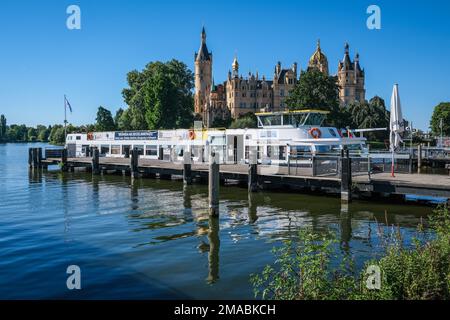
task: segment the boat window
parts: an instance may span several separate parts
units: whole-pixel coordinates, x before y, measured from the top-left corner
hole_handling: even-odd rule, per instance
[[[304,122],[303,126],[304,125],[311,126],[321,126],[325,118],[325,116],[324,114],[316,113],[309,113],[308,116]]]
[[[81,140],[81,136],[76,136],[76,140]]]
[[[111,145],[111,154],[117,155],[120,154],[120,145]]]
[[[303,145],[299,145],[301,146],[292,146],[291,148],[291,152],[292,154],[309,153],[311,152],[311,147],[309,146]]]
[[[137,149],[138,150],[138,154],[140,155],[144,155],[144,146],[142,145],[134,145],[134,149]]]
[[[225,136],[212,136],[210,137],[211,141],[211,145],[225,145]]]
[[[157,146],[155,145],[147,145],[146,148],[145,154],[148,156],[156,156],[157,154]]]
[[[260,116],[260,120],[261,120],[263,126],[274,126],[281,125],[281,119],[282,119],[281,115],[268,115],[264,116]]]
[[[101,145],[100,152],[100,154],[104,155],[109,153],[110,146],[108,145]]]
[[[340,146],[338,145],[315,145],[316,154],[317,153],[336,153],[340,152]]]
[[[346,148],[350,150],[362,150],[362,148],[361,144],[352,144],[350,145],[346,145]]]

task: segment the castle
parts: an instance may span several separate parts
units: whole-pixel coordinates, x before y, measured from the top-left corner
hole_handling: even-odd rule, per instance
[[[195,55],[195,88],[194,107],[195,113],[201,117],[205,126],[210,128],[217,121],[223,121],[231,118],[235,119],[244,114],[257,112],[261,110],[270,111],[283,111],[287,109],[285,100],[298,81],[297,63],[293,63],[290,68],[282,68],[281,63],[277,63],[274,69],[273,79],[269,80],[256,74],[250,73],[245,77],[239,74],[239,63],[236,56],[225,82],[217,85],[214,82],[212,69],[213,61],[213,55],[208,50],[206,42],[206,33],[203,27],[201,34],[201,42],[199,51]],[[343,106],[355,101],[365,101],[365,90],[364,86],[365,74],[359,63],[359,55],[357,54],[353,62],[349,54],[349,45],[346,43],[344,59],[339,62],[336,80],[339,86],[339,99]],[[311,57],[308,64],[308,70],[315,69],[329,76],[328,61],[320,46],[320,42],[318,40],[316,50]]]

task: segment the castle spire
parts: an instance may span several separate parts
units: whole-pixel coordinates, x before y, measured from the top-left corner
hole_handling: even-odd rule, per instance
[[[234,76],[238,76],[239,70],[239,65],[236,54],[235,56],[232,64],[232,68],[233,74]]]
[[[195,60],[200,61],[206,61],[211,60],[211,57],[212,55],[208,50],[206,43],[206,32],[204,27],[202,27],[201,38],[201,42],[199,51],[195,56]]]

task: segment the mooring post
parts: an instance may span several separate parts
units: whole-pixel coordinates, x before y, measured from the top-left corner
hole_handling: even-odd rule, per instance
[[[217,162],[215,151],[210,154],[209,161],[208,189],[209,197],[209,214],[212,216],[219,216],[219,195],[220,173],[220,168]]]
[[[138,149],[134,148],[133,148],[130,153],[130,167],[131,177],[133,178],[137,178],[139,175],[138,166],[139,154]]]
[[[422,159],[422,146],[420,143],[418,146],[417,163],[417,173],[421,173]]]
[[[38,167],[41,168],[42,168],[42,158],[43,160],[42,148],[40,147],[41,148],[37,148],[37,159]]]
[[[316,176],[317,172],[316,167],[316,157],[313,153],[312,155],[312,159],[311,157],[312,163],[312,176]]]
[[[38,168],[39,161],[38,156],[38,148],[33,148],[32,155],[33,153],[32,160],[33,158],[32,164],[33,168]]]
[[[61,154],[61,170],[64,172],[66,172],[68,168],[67,167],[67,148],[63,148],[65,149],[62,149]]]
[[[99,161],[99,152],[98,148],[94,147],[93,146],[91,150],[92,158],[92,174],[94,175],[98,175],[100,174]]]
[[[341,150],[341,201],[345,203],[351,202],[351,186],[352,182],[351,175],[351,160],[349,156],[349,151],[348,149],[346,150]]]
[[[29,148],[28,153],[28,162],[29,168],[32,168],[33,160],[33,148]]]
[[[257,159],[256,155],[255,150],[250,150],[249,159],[248,180],[248,191],[249,193],[256,192],[258,188],[258,178],[257,163]]]
[[[185,151],[183,155],[183,181],[185,185],[191,185],[192,183],[192,178],[191,159],[191,154],[189,151]]]

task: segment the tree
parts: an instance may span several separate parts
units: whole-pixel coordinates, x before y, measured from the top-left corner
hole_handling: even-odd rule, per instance
[[[37,140],[37,135],[38,133],[36,129],[32,127],[30,127],[29,129],[28,127],[27,134],[27,141],[28,141],[32,142]]]
[[[336,126],[341,127],[344,120],[340,115],[339,98],[339,87],[336,82],[336,78],[332,76],[328,76],[318,70],[313,69],[306,71],[302,71],[299,80],[292,91],[290,92],[286,102],[290,110],[294,110],[317,109],[330,111],[329,120]]]
[[[64,126],[60,125],[54,125],[51,129],[50,136],[49,134],[49,139],[50,143],[60,145],[65,143],[65,137]]]
[[[6,117],[2,114],[0,117],[0,141],[5,141],[6,139],[7,126],[7,122]]]
[[[105,108],[101,106],[98,109],[97,113],[96,122],[96,130],[99,131],[114,131],[115,129],[115,125],[114,120],[110,111]]]
[[[117,130],[119,127],[119,125],[120,119],[123,114],[124,110],[121,108],[119,108],[116,112],[114,119],[114,123]]]
[[[185,64],[176,60],[172,60],[166,63],[158,62],[153,62],[148,64],[145,69],[141,72],[135,70],[128,73],[127,78],[129,88],[125,88],[122,92],[125,101],[129,107],[122,114],[118,122],[121,127],[129,127],[134,130],[151,129],[168,129],[186,127],[191,126],[193,119],[193,97],[192,90],[194,86],[193,79],[193,73],[189,70]]]
[[[248,113],[246,114],[241,116],[237,119],[232,122],[230,126],[230,129],[238,129],[253,128],[257,128],[257,121],[256,116],[252,113]]]
[[[385,103],[383,99],[375,95],[369,102],[360,102],[356,101],[352,103],[347,106],[348,114],[349,119],[351,119],[351,126],[361,129],[374,128],[387,128],[389,125],[389,113],[385,107]],[[378,131],[376,132],[371,132],[366,135],[370,140],[383,140],[388,138],[388,131]]]
[[[440,126],[442,118],[442,133],[445,137],[450,135],[450,102],[443,102],[435,106],[430,123],[430,125],[432,132],[435,136],[441,136],[441,128]]]

